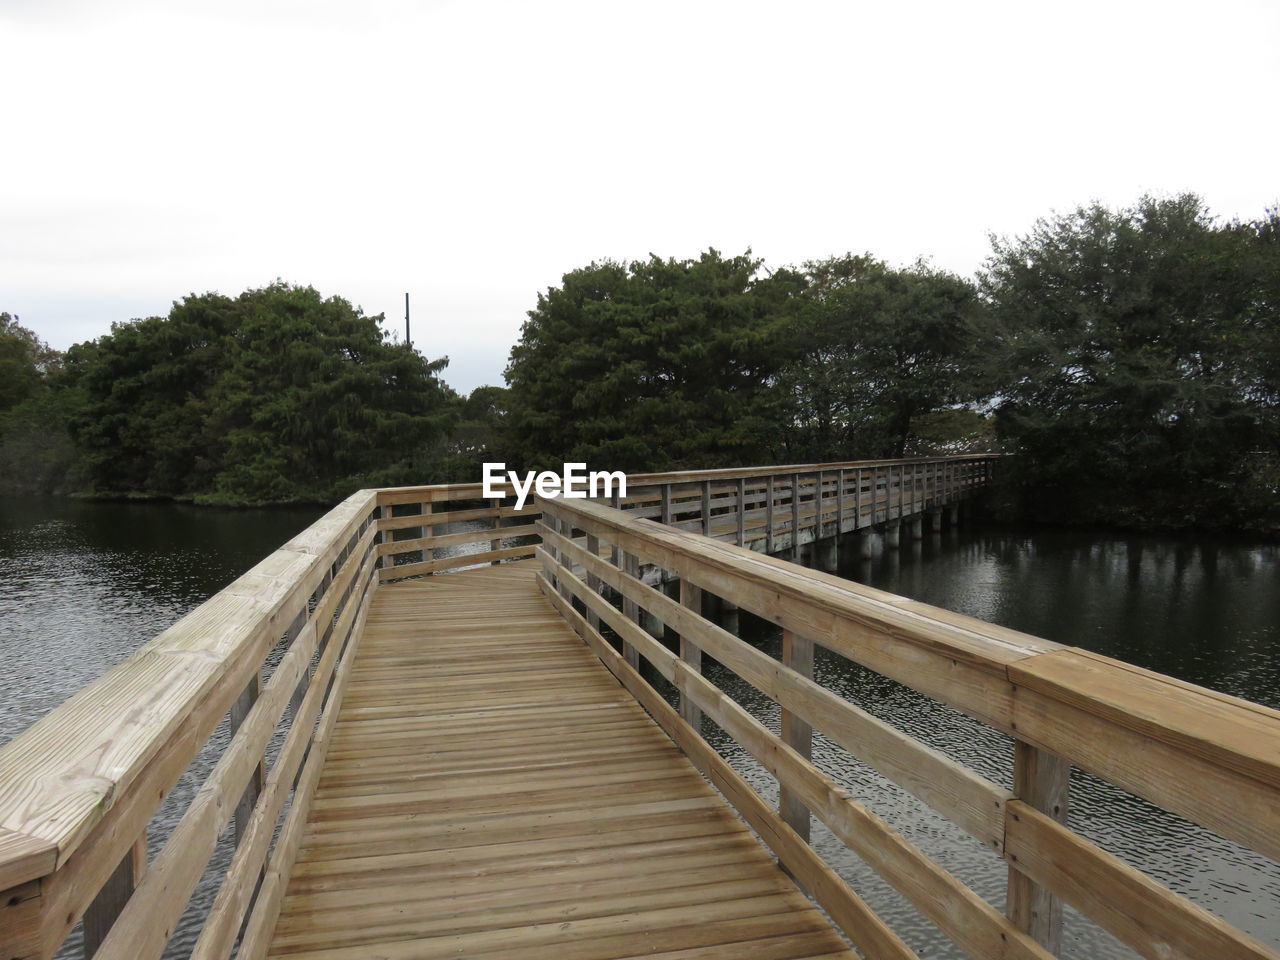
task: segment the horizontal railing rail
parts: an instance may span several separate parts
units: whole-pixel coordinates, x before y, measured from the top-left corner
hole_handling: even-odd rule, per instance
[[[971,957],[1044,958],[1058,952],[1064,901],[1148,958],[1278,958],[1280,954],[1106,851],[1067,826],[1068,776],[1072,764],[1270,858],[1280,858],[1280,712],[1131,666],[860,586],[595,503],[578,500],[541,500],[541,588],[561,614],[730,801],[867,957],[906,957],[914,954],[807,843],[811,813]],[[1007,789],[855,706],[813,679],[814,646],[822,647],[970,715],[1013,738],[1013,789]],[[951,820],[1008,863],[1006,911],[999,911],[851,795],[810,758],[814,729]],[[778,781],[780,803],[776,812],[701,736],[701,718],[709,718]],[[783,628],[781,660],[746,642],[701,613],[710,595]],[[781,710],[781,733],[777,735],[704,676],[699,666],[705,654],[773,700]],[[641,661],[678,690],[678,711],[643,677]],[[679,600],[670,597],[655,581],[679,581]]]

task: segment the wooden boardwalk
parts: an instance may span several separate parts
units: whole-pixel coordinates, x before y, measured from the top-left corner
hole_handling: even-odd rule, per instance
[[[922,512],[955,514],[957,503],[987,482],[993,458],[975,456],[648,475],[615,504],[544,497],[517,510],[478,484],[372,489],[356,493],[0,751],[0,958],[53,960],[68,948],[94,960],[162,960],[173,938],[199,919],[191,960],[309,960],[828,958],[914,959],[915,951],[807,841],[813,817],[830,829],[822,848],[851,851],[967,956],[989,960],[1050,960],[1060,954],[1067,905],[1151,960],[1280,960],[1280,952],[1092,841],[1067,821],[1073,767],[1271,860],[1280,862],[1280,711],[823,574],[760,552],[883,523],[886,549],[923,533]],[[818,647],[968,715],[1012,740],[1012,789],[867,712],[813,675]],[[815,734],[916,797],[1008,867],[1003,905],[972,888],[849,792],[839,776],[811,759]],[[148,823],[208,741],[221,749],[215,763],[166,837],[147,837]],[[747,710],[700,670],[704,654],[746,681],[778,709],[780,731]],[[754,789],[699,733],[704,716],[777,782],[777,800]],[[778,658],[703,613],[733,606],[783,631]],[[1263,918],[1277,901],[1262,887],[1238,891],[1230,916]],[[1191,841],[1179,855],[1194,870],[1216,854]],[[651,634],[654,623],[680,638],[678,651]],[[678,707],[649,681],[660,677],[678,692]],[[679,599],[657,584],[679,580]],[[788,878],[798,877],[821,911]],[[230,738],[208,739],[225,722]]]
[[[370,610],[271,944],[270,956],[334,960],[466,957],[595,960],[641,956],[685,960],[709,958],[853,958],[846,944],[692,765],[539,593],[533,560],[381,587]]]

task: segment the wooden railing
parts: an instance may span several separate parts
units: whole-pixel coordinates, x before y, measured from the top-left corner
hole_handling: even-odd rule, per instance
[[[536,533],[535,523],[540,514],[532,499],[518,510],[513,504],[510,487],[503,487],[504,498],[485,499],[482,484],[454,484],[418,487],[386,488],[378,491],[379,518],[377,526],[383,537],[377,548],[381,561],[380,580],[385,581],[441,573],[483,563],[494,563],[533,556],[535,545],[525,542]]]
[[[903,942],[807,843],[811,813],[972,958],[1047,958],[1058,951],[1064,900],[1151,960],[1280,957],[1277,953],[1075,833],[1067,824],[1067,777],[1072,764],[1270,858],[1280,858],[1280,713],[1093,654],[1013,632],[639,518],[632,513],[580,500],[542,501],[541,588],[561,614],[724,795],[867,957],[913,957]],[[812,678],[815,644],[973,716],[1013,738],[1013,790],[1001,786],[855,706]],[[814,729],[954,822],[1008,864],[1007,906],[1002,913],[894,830],[810,759]],[[783,628],[781,660],[744,641],[701,614],[709,594]],[[774,810],[700,735],[703,716],[716,724],[778,781],[780,809]],[[753,686],[781,707],[781,735],[776,735],[700,672],[704,653]],[[641,660],[678,690],[678,709],[670,705],[639,669]],[[679,580],[679,600],[649,582]],[[678,649],[662,642],[663,627],[678,637]]]
[[[531,556],[537,548],[541,503],[517,510],[507,501],[485,501],[480,484],[362,490],[0,750],[0,960],[52,957],[83,918],[83,955],[128,960],[160,957],[221,843],[234,845],[191,954],[200,960],[262,957],[268,943],[371,597],[379,582]],[[810,537],[893,521],[949,504],[986,480],[986,458],[935,459],[636,476],[619,515],[629,520],[650,515],[734,541],[781,549]],[[213,768],[169,832],[156,816],[183,774],[204,758]],[[151,824],[160,851],[148,859],[148,830]]]
[[[982,454],[905,460],[862,461],[748,469],[636,475],[630,478],[626,502],[613,502],[631,514],[771,554],[786,551],[797,558],[804,543],[876,525],[886,525],[895,532],[900,522],[911,521],[918,535],[927,516],[957,505],[987,482],[998,456]]]
[[[362,490],[0,750],[0,958],[50,958],[83,916],[84,955],[127,960],[161,955],[229,822],[235,821],[235,849],[192,956],[226,960],[244,929],[243,958],[265,947],[323,758],[324,747],[372,593],[377,495]],[[230,731],[216,763],[153,860],[147,863],[147,826],[180,777],[200,754],[225,717]],[[269,768],[265,760],[277,730],[284,736]]]
[[[630,475],[625,497],[614,495],[609,502],[630,514],[770,553],[788,551],[797,558],[804,543],[870,527],[885,527],[896,537],[898,524],[909,521],[918,536],[926,519],[956,505],[987,483],[997,456],[981,454],[905,460],[860,461]],[[518,510],[507,486],[504,497],[485,501],[481,483],[379,490],[378,501],[383,513],[377,527],[389,537],[377,549],[383,558],[382,581],[438,573],[476,564],[479,552],[486,552],[490,562],[533,556],[539,507],[531,500]],[[463,522],[473,529],[452,529]]]

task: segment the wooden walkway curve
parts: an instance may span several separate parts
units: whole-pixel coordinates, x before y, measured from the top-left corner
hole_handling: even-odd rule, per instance
[[[271,944],[270,956],[330,960],[467,957],[593,960],[642,956],[666,959],[854,957],[846,944],[716,792],[538,591],[533,560],[382,587],[372,603]]]

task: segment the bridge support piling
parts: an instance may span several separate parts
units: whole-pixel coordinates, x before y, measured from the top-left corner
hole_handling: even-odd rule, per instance
[[[833,536],[816,543],[817,559],[823,570],[828,571],[835,571],[838,566],[838,538]]]
[[[738,635],[740,626],[740,611],[738,606],[728,601],[721,601],[721,625],[727,632]]]
[[[910,534],[911,540],[916,541],[922,540],[924,535],[923,520],[922,516],[916,515],[910,519]]]
[[[886,547],[891,548],[898,548],[901,542],[900,533],[900,524],[896,520],[884,523],[883,534]]]
[[[858,559],[866,561],[872,559],[872,532],[868,529],[864,529],[853,534],[853,548]]]

